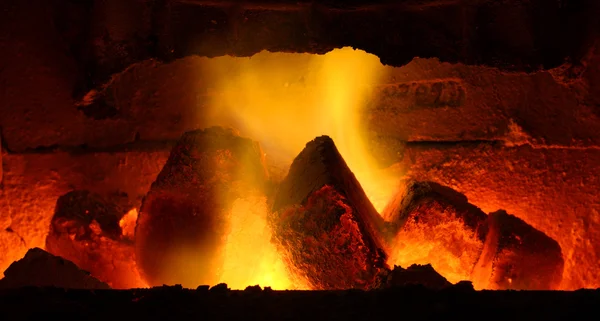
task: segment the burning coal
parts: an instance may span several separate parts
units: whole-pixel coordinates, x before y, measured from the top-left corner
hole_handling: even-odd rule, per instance
[[[232,277],[228,281],[232,286],[244,287],[256,281],[266,281],[253,279],[256,274],[271,274],[266,270],[249,273],[251,269],[260,269],[261,265],[276,264],[276,261],[261,263],[262,258],[271,258],[259,242],[256,248],[234,248],[244,242],[251,244],[262,238],[268,245],[268,235],[256,221],[265,220],[264,213],[255,213],[261,210],[260,203],[266,197],[267,177],[262,151],[257,143],[238,136],[232,132],[215,126],[205,130],[186,133],[173,150],[167,163],[152,186],[142,205],[136,231],[136,257],[142,273],[150,285],[177,284],[193,287],[203,284],[218,284],[225,277]],[[248,276],[239,284],[234,280],[243,275]],[[248,228],[254,235],[243,236]],[[237,270],[239,274],[232,276],[231,269]],[[272,280],[274,287],[282,280]],[[248,226],[235,226],[241,223]]]
[[[312,289],[331,289],[368,288],[373,285],[377,276],[385,266],[385,255],[381,250],[377,233],[383,223],[358,182],[338,152],[331,138],[324,136],[310,142],[294,161],[287,176],[281,184],[274,199],[272,219],[275,232],[275,238],[285,256],[293,274],[301,276],[306,280]]]
[[[515,217],[502,212],[487,215],[457,192],[434,183],[408,181],[380,216],[330,137],[321,136],[309,142],[293,162],[286,177],[279,184],[268,177],[261,148],[258,143],[220,127],[213,128],[186,133],[172,150],[169,159],[144,199],[137,221],[134,240],[129,239],[132,210],[125,216],[121,210],[95,195],[84,191],[71,192],[59,199],[46,245],[50,252],[67,258],[103,282],[119,288],[147,285],[181,284],[189,288],[204,284],[228,283],[232,288],[243,288],[254,283],[284,289],[371,289],[390,284],[409,284],[413,275],[439,287],[469,279],[479,288],[506,289],[554,289],[559,286],[564,264],[560,248],[556,242]],[[390,270],[393,265],[410,266],[416,263],[430,267]],[[441,273],[445,278],[438,276],[433,269]]]
[[[400,182],[400,177],[380,171],[361,121],[364,108],[375,92],[372,86],[387,74],[376,56],[346,48],[323,55],[294,55],[279,53],[260,53],[249,59],[222,57],[202,61],[199,80],[210,82],[199,110],[201,118],[191,120],[208,129],[191,131],[182,136],[138,209],[120,208],[96,195],[85,191],[74,191],[59,198],[46,241],[46,250],[72,261],[115,289],[178,283],[188,287],[225,282],[235,290],[256,284],[281,289],[319,289],[372,288],[384,284],[407,283],[404,268],[417,264],[431,267],[443,275],[445,282],[433,280],[436,285],[470,279],[477,288],[556,289],[561,281],[564,264],[561,249],[555,241],[517,218],[502,212],[487,215],[458,192],[431,182]],[[457,89],[457,95],[443,96],[445,100],[462,96]]]

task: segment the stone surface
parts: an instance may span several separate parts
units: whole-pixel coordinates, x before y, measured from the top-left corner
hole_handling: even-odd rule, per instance
[[[481,1],[475,5],[459,1],[435,1],[381,2],[377,5],[367,5],[362,2],[315,2],[308,4],[285,2],[245,2],[161,1],[135,5],[122,5],[120,10],[112,10],[115,0],[94,8],[94,12],[105,12],[105,19],[92,20],[91,29],[104,31],[102,42],[92,47],[92,53],[112,52],[108,59],[93,61],[89,83],[95,83],[118,71],[125,62],[149,56],[169,60],[190,55],[213,56],[229,54],[247,56],[262,50],[276,51],[321,53],[343,46],[356,47],[378,55],[385,64],[403,65],[415,57],[437,57],[445,61],[484,64],[510,69],[528,70],[561,65],[567,56],[576,62],[589,44],[588,39],[595,35],[597,5],[592,2],[580,2],[564,4],[540,1],[511,3],[511,10],[492,1]],[[143,13],[144,19],[127,19],[134,8]],[[132,30],[137,31],[126,37],[118,37]]]
[[[126,211],[104,199],[99,195],[78,189],[59,197],[50,225],[50,230],[45,242],[46,249],[51,253],[71,261],[81,268],[90,272],[93,276],[115,288],[121,289],[141,287],[146,286],[140,278],[136,266],[133,240],[125,236],[119,223]]]
[[[470,203],[465,196],[449,188],[433,182],[427,182],[407,181],[401,186],[401,190],[384,211],[383,216],[392,225],[388,248],[390,265],[430,264],[451,282],[455,283],[462,280],[470,280],[472,271],[479,258],[483,248],[485,235],[481,232],[480,228],[486,219],[485,213]]]
[[[383,223],[358,182],[338,152],[332,139],[326,136],[321,136],[308,143],[302,151],[294,160],[286,177],[279,186],[273,202],[273,213],[271,218],[276,242],[289,263],[288,267],[293,274],[305,279],[311,289],[331,289],[368,288],[372,286],[378,273],[385,265],[379,233],[383,227]]]
[[[557,242],[532,227],[518,218],[503,211],[497,211],[489,215],[483,228],[486,234],[486,239],[483,252],[473,272],[473,281],[478,288],[494,289],[537,290],[554,290],[558,289],[562,280],[564,262],[560,247]]]
[[[134,140],[135,132],[123,125],[123,121],[118,119],[108,119],[101,121],[93,121],[84,116],[75,106],[74,94],[78,85],[85,83],[86,73],[84,69],[91,66],[85,55],[90,52],[80,44],[92,40],[86,25],[91,22],[89,1],[77,2],[54,1],[52,2],[35,0],[26,4],[20,1],[2,1],[1,8],[0,45],[5,48],[0,55],[0,83],[3,89],[0,93],[0,121],[7,150],[21,150],[43,146],[96,144],[106,146],[123,140],[130,141]],[[104,126],[111,128],[110,130],[98,131]]]
[[[147,149],[135,151],[76,153],[60,152],[50,153],[6,154],[4,158],[4,180],[0,192],[0,221],[2,225],[0,248],[0,270],[4,271],[9,264],[23,256],[28,248],[44,246],[58,198],[73,189],[85,189],[96,193],[125,209],[138,208],[142,199],[164,164],[169,154],[168,149],[163,151]]]
[[[229,228],[231,211],[235,200],[248,198],[257,193],[264,193],[267,181],[267,174],[263,159],[263,154],[257,142],[239,136],[231,130],[217,127],[186,133],[172,150],[167,162],[152,185],[142,204],[136,227],[136,261],[145,280],[151,285],[174,284],[181,284],[188,287],[195,287],[201,284],[216,284],[220,277],[224,255],[224,247]]]
[[[23,257],[28,248],[25,242],[27,242],[17,234],[9,227],[0,230],[0,270],[4,272],[12,262],[19,259]],[[0,274],[0,277],[4,275],[5,274]]]
[[[529,143],[537,145],[580,146],[600,146],[600,137],[597,129],[600,122],[595,106],[579,97],[594,92],[586,85],[592,80],[583,79],[574,87],[565,86],[548,71],[531,74],[507,73],[489,68],[469,66],[459,64],[453,65],[426,59],[415,59],[404,67],[387,69],[381,86],[375,88],[374,98],[366,104],[364,116],[371,131],[378,135],[406,141],[461,141],[494,140],[517,144]],[[596,63],[589,62],[590,67]]]
[[[373,98],[366,100],[362,119],[373,135],[381,139],[400,141],[463,141],[484,140],[505,141],[512,144],[530,143],[539,146],[600,146],[598,101],[593,90],[600,59],[591,59],[583,76],[572,85],[566,86],[550,72],[541,72],[532,74],[508,73],[491,68],[442,63],[431,59],[416,59],[402,67],[382,67],[381,78],[373,84]],[[212,117],[216,107],[212,97],[225,94],[213,82],[220,78],[212,74],[211,64],[216,63],[207,58],[189,57],[166,64],[153,61],[144,61],[117,75],[96,103],[118,106],[111,117],[101,117],[101,111],[78,110],[74,101],[67,99],[57,101],[66,89],[53,88],[59,82],[55,79],[37,83],[38,91],[33,95],[27,92],[28,78],[21,80],[20,76],[6,74],[7,79],[14,79],[0,109],[0,120],[7,149],[15,152],[56,145],[102,147],[126,144],[139,140],[158,141],[178,139],[184,132],[219,124],[238,126],[234,121],[224,124],[222,119]],[[289,79],[308,77],[309,72],[299,67],[280,71]],[[298,95],[316,95],[320,88],[311,86],[300,87]],[[287,57],[291,65],[300,66],[307,56],[299,55],[294,58]],[[270,53],[260,53],[256,59],[268,59]],[[232,61],[230,63],[245,67],[243,63]],[[403,151],[397,148],[392,157]],[[272,59],[282,59],[274,54]]]
[[[565,264],[561,288],[574,289],[584,287],[598,288],[600,284],[597,274],[597,263],[600,256],[600,249],[597,245],[600,239],[600,201],[598,193],[600,181],[598,176],[590,174],[600,172],[600,151],[594,148],[582,149],[556,148],[534,148],[530,146],[508,147],[485,143],[465,144],[430,144],[423,146],[409,144],[403,158],[403,162],[390,169],[390,171],[404,173],[409,177],[421,180],[430,180],[450,187],[466,196],[470,202],[489,214],[502,208],[558,242],[562,250]]]
[[[38,287],[55,287],[67,289],[110,289],[109,285],[94,278],[87,272],[80,269],[73,263],[60,257],[51,254],[39,248],[33,248],[28,251],[24,258],[11,264],[5,272],[5,277],[0,280],[0,289],[11,289],[29,286]]]
[[[518,2],[511,11],[491,1],[481,1],[475,6],[458,1],[413,1],[363,6],[361,1],[340,7],[337,1],[311,5],[286,2],[204,3],[193,1],[129,1],[75,2],[35,0],[28,4],[11,0],[2,2],[1,46],[8,49],[0,53],[0,82],[5,90],[0,92],[0,122],[7,149],[14,152],[52,146],[111,146],[143,139],[177,139],[183,132],[204,127],[201,110],[206,106],[203,85],[197,82],[203,65],[191,63],[191,55],[220,56],[227,54],[250,55],[262,50],[323,53],[335,48],[351,46],[376,54],[387,64],[402,66],[417,57],[436,57],[443,61],[460,63],[455,66],[423,59],[410,63],[415,68],[399,68],[393,74],[399,80],[384,83],[381,101],[372,102],[371,127],[382,135],[406,140],[439,141],[502,139],[513,132],[508,126],[511,120],[536,143],[555,145],[598,145],[598,100],[593,90],[600,64],[593,46],[597,38],[596,2],[588,1],[562,3],[543,1]],[[521,70],[561,66],[567,56],[573,61],[573,68],[568,68],[573,87],[558,84],[548,72],[533,74],[505,73],[493,68],[463,66],[470,64]],[[100,99],[90,106],[82,105],[81,97],[92,88],[101,90]],[[157,61],[168,62],[184,57],[188,58],[165,65]],[[396,30],[397,34],[387,36],[389,30]],[[405,89],[411,98],[401,97]]]

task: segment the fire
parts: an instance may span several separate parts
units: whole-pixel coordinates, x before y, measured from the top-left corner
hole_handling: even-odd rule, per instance
[[[326,135],[332,138],[344,160],[352,171],[377,211],[381,214],[398,191],[402,170],[394,169],[393,173],[379,168],[369,148],[364,109],[376,93],[375,86],[382,83],[390,69],[383,66],[377,57],[363,51],[344,48],[321,55],[261,52],[249,58],[229,57],[199,58],[202,62],[198,71],[198,81],[208,83],[202,86],[210,88],[202,105],[197,127],[205,127],[217,125],[234,128],[243,136],[259,142],[262,149],[260,153],[268,166],[287,170],[294,159],[307,143],[318,136]],[[266,219],[271,210],[267,194],[261,186],[249,186],[248,190],[256,191],[231,200],[224,195],[208,195],[219,209],[224,208],[218,220],[227,220],[222,230],[214,231],[218,236],[199,253],[197,244],[185,245],[177,244],[165,261],[174,268],[166,272],[185,287],[198,286],[198,282],[225,283],[232,289],[242,289],[252,285],[269,286],[275,289],[308,289],[312,287],[300,276],[292,273],[285,258],[273,242],[273,232]],[[453,222],[443,222],[434,231],[416,228],[401,232],[386,244],[389,265],[432,264],[437,271],[452,282],[479,277],[470,272],[478,257],[470,255],[478,250],[476,235]],[[252,161],[233,157],[225,150],[221,150],[208,157],[220,171],[213,177],[208,174],[190,184],[202,185],[197,181],[220,181],[215,186],[232,186],[227,183],[242,181],[243,172],[230,171]],[[123,238],[135,242],[139,210],[131,209],[119,222]],[[146,286],[138,277],[138,267],[134,267],[131,272],[136,275],[135,285]],[[210,261],[204,258],[211,255],[203,252],[219,252]],[[166,213],[179,212],[171,203]],[[206,209],[206,204],[199,201],[201,210]],[[272,178],[272,183],[277,183],[278,177]],[[333,268],[329,271],[344,273]],[[346,217],[346,226],[351,221]],[[191,215],[196,216],[195,208]]]
[[[385,74],[385,68],[377,57],[362,51],[345,48],[332,51],[323,55],[275,53],[262,52],[249,58],[219,57],[210,59],[201,73],[200,78],[212,84],[208,107],[204,106],[202,123],[236,128],[242,135],[258,141],[265,152],[269,164],[288,169],[293,159],[303,148],[305,144],[316,136],[327,135],[333,139],[345,160],[354,173],[377,210],[382,210],[394,192],[395,178],[383,175],[378,169],[367,148],[361,112],[371,95],[373,87]],[[307,287],[288,273],[285,264],[271,241],[271,232],[266,224],[267,205],[263,199],[257,198],[252,201],[245,199],[236,201],[230,217],[230,231],[226,238],[225,251],[221,281],[233,288],[241,288],[255,284],[283,289]]]
[[[135,207],[134,209],[132,209],[123,216],[119,222],[119,226],[121,227],[122,231],[122,235],[126,238],[133,240],[134,239],[135,231],[135,227],[138,216],[138,211]]]
[[[345,48],[332,51],[323,55],[261,52],[249,58],[221,57],[213,58],[208,61],[201,77],[212,84],[208,105],[203,116],[212,125],[230,126],[239,130],[242,135],[259,141],[270,162],[287,169],[292,160],[302,149],[307,142],[318,136],[327,135],[333,139],[345,160],[378,210],[382,210],[394,192],[395,179],[384,175],[378,170],[374,160],[368,151],[362,112],[373,93],[373,86],[383,78],[388,70],[380,63],[379,58],[363,51]]]
[[[456,283],[462,280],[471,280],[471,272],[479,257],[479,252],[480,245],[477,241],[477,237],[471,232],[464,229],[464,226],[455,222],[446,222],[436,226],[435,231],[429,231],[418,228],[412,228],[403,233],[401,232],[395,241],[395,245],[390,254],[389,260],[389,264],[407,267],[413,264],[430,264],[450,282]],[[444,247],[449,247],[456,256],[446,255],[439,250]],[[485,288],[478,283],[474,285],[480,289]],[[415,225],[412,221],[406,225]],[[436,235],[427,235],[428,233]]]
[[[267,223],[268,208],[265,197],[255,197],[235,200],[231,213],[230,224],[230,231],[227,238],[224,250],[225,256],[220,282],[227,283],[231,289],[243,289],[250,285],[262,285],[281,290],[288,289],[305,289],[306,287],[294,280],[288,275],[285,264],[271,240],[271,231]]]

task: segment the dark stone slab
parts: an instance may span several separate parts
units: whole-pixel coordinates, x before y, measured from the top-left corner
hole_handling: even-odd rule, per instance
[[[78,268],[74,263],[57,256],[55,256],[39,248],[33,248],[28,251],[24,258],[13,263],[9,267],[4,273],[5,277],[0,280],[0,289],[11,289],[25,287],[55,287],[73,289],[110,289],[109,285],[94,278],[87,272]]]

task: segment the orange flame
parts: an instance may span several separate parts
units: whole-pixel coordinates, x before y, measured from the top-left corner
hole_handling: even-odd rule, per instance
[[[221,57],[203,59],[200,78],[211,84],[207,105],[203,107],[203,126],[219,125],[236,128],[244,136],[257,140],[265,151],[268,163],[287,169],[296,155],[303,149],[305,144],[317,136],[328,135],[335,141],[340,152],[378,209],[383,209],[395,190],[389,187],[396,181],[381,174],[366,147],[362,125],[363,108],[372,93],[372,86],[383,76],[385,68],[376,56],[357,50],[345,48],[322,55],[276,53],[261,52],[249,58]],[[227,235],[221,280],[235,289],[257,284],[281,289],[302,288],[308,287],[286,271],[286,267],[271,241],[271,233],[266,224],[268,208],[263,198],[236,200],[230,219],[231,232]]]
[[[123,216],[119,222],[119,226],[120,226],[122,230],[122,234],[125,238],[133,240],[134,239],[135,231],[136,224],[138,216],[138,210],[134,208],[135,209],[132,209]]]

